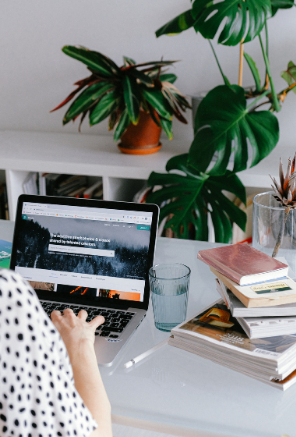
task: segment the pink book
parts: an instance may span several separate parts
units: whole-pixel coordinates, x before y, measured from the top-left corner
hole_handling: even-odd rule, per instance
[[[246,244],[235,244],[226,246],[199,251],[197,255],[198,259],[213,267],[222,274],[240,285],[247,285],[280,278],[288,275],[288,266],[272,257]]]

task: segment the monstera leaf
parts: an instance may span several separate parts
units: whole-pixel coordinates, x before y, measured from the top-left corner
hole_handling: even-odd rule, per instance
[[[241,229],[245,230],[246,220],[246,214],[232,203],[221,191],[227,191],[234,194],[238,197],[245,203],[246,199],[245,188],[237,176],[229,171],[222,176],[212,176],[198,172],[191,167],[188,163],[188,154],[183,154],[172,158],[167,162],[166,169],[168,173],[164,174],[152,172],[149,177],[148,182],[149,186],[162,185],[162,188],[150,194],[147,198],[147,202],[155,203],[161,206],[160,215],[160,222],[168,216],[171,216],[165,226],[170,228],[176,233],[179,238],[188,238],[193,228],[195,235],[195,240],[208,241],[208,226],[207,216],[209,212],[212,218],[215,234],[215,241],[227,243],[231,242],[232,232],[232,222],[235,222]],[[178,170],[178,174],[171,171]]]
[[[288,9],[294,6],[294,0],[271,0],[272,12],[273,17],[279,9]]]
[[[156,31],[156,36],[178,34],[194,26],[195,31],[201,33],[204,38],[213,39],[218,31],[220,31],[218,42],[226,45],[233,46],[239,44],[243,38],[246,43],[253,40],[261,31],[267,19],[280,8],[284,8],[291,7],[292,0],[224,0],[216,2],[205,0],[195,0],[192,5],[192,9],[186,11],[174,18]],[[222,23],[222,29],[219,29]]]
[[[231,153],[234,152],[234,162],[233,171],[238,172],[255,165],[268,155],[277,144],[279,137],[279,127],[277,118],[270,111],[258,111],[248,112],[243,88],[236,85],[229,86],[223,85],[212,89],[199,105],[195,120],[195,136],[189,151],[189,161],[198,171],[207,172],[212,175],[223,175],[227,167]],[[219,155],[212,169],[207,170],[215,152]],[[248,166],[249,154],[249,144],[253,150],[250,164]]]
[[[253,40],[261,31],[266,21],[272,14],[270,0],[223,0],[218,2],[214,2],[206,0],[194,0],[192,7],[192,15],[195,19],[194,28],[196,32],[200,32],[204,38],[213,39],[218,31],[220,31],[218,42],[225,45],[233,46],[239,44],[243,38],[246,43]],[[222,23],[222,30],[219,29]]]
[[[165,34],[168,35],[175,35],[180,33],[192,27],[193,27],[195,20],[192,16],[191,9],[190,9],[179,15],[170,21],[160,28],[155,32],[156,36],[158,37]]]

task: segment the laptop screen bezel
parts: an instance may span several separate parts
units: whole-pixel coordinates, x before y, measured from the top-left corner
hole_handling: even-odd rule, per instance
[[[48,291],[36,291],[38,297],[42,300],[57,301],[63,303],[68,303],[80,305],[118,308],[126,309],[130,307],[148,310],[150,291],[148,272],[153,263],[156,240],[159,211],[159,206],[152,204],[142,204],[120,201],[112,201],[62,197],[52,196],[44,196],[24,194],[19,196],[18,201],[11,256],[10,265],[11,270],[15,270],[16,265],[17,243],[20,235],[22,216],[23,203],[27,202],[45,204],[52,204],[78,207],[101,208],[119,211],[127,211],[152,212],[152,219],[150,231],[150,238],[147,262],[148,266],[145,279],[144,297],[142,302],[128,300],[124,300],[105,298],[100,298],[96,300],[85,297],[83,299],[78,296],[64,296],[60,293],[57,300],[53,298],[55,293]]]

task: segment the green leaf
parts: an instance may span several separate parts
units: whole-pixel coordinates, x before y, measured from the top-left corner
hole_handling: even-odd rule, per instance
[[[246,222],[246,214],[236,206],[224,195],[224,190],[236,194],[241,200],[245,201],[246,197],[245,190],[241,182],[237,176],[229,171],[223,176],[213,176],[207,175],[192,169],[188,164],[188,154],[183,154],[170,159],[167,164],[168,173],[163,174],[152,172],[149,177],[148,182],[148,186],[163,186],[163,188],[151,193],[147,197],[147,202],[155,203],[161,206],[160,217],[160,222],[167,217],[169,217],[165,227],[169,227],[176,233],[179,238],[189,238],[193,229],[195,233],[195,239],[208,241],[208,227],[207,222],[208,210],[211,213],[215,232],[215,240],[226,243],[230,242],[232,231],[232,222],[236,223],[244,230]],[[174,173],[170,170],[178,170],[180,173]]]
[[[172,114],[173,112],[171,107],[170,107],[161,91],[157,90],[150,90],[143,88],[142,89],[142,94],[143,96],[147,101],[157,112],[160,116],[169,120],[171,120],[173,115]]]
[[[258,91],[258,93],[261,89],[261,82],[260,75],[255,62],[254,61],[251,57],[251,56],[246,53],[244,53],[245,60],[246,60],[253,76],[255,83],[256,87],[256,91]]]
[[[114,90],[104,95],[97,104],[94,108],[89,117],[91,126],[97,124],[106,118],[115,110],[120,106],[121,98],[118,93],[118,90]]]
[[[236,174],[228,170],[226,170],[225,174],[221,176],[212,176],[208,181],[208,185],[210,188],[211,192],[217,192],[218,189],[219,191],[222,184],[224,189],[230,193],[235,194],[235,196],[239,198],[246,205],[246,192],[244,186]]]
[[[195,31],[201,33],[204,38],[213,39],[218,31],[220,32],[218,39],[218,43],[231,46],[239,44],[243,38],[246,43],[253,40],[261,31],[266,21],[271,15],[271,9],[270,0],[224,0],[217,2],[206,0],[195,0],[192,7],[192,15],[195,20],[194,27]]]
[[[140,111],[141,96],[139,88],[135,78],[125,75],[123,79],[123,90],[124,100],[128,111],[131,122],[136,125],[139,119]]]
[[[296,66],[291,60],[288,64],[288,66],[287,70],[282,72],[281,77],[287,82],[289,86],[293,85],[296,81]],[[294,93],[296,93],[296,87],[294,87],[293,90]]]
[[[104,82],[99,82],[101,83],[94,84],[89,87],[80,94],[71,105],[65,115],[63,121],[64,125],[81,113],[88,110],[100,97],[112,88],[112,84]]]
[[[115,75],[120,75],[121,71],[115,63],[104,55],[98,52],[89,50],[85,48],[81,47],[69,46],[65,46],[61,49],[65,54],[73,58],[82,62],[89,67],[91,71],[98,73],[104,77],[111,77]]]
[[[168,120],[161,117],[160,118],[160,122],[161,126],[166,134],[169,140],[171,140],[173,138],[172,127],[172,120]]]
[[[230,220],[228,218],[215,202],[211,203],[212,210],[210,214],[211,214],[212,221],[214,229],[215,237],[215,242],[223,243],[227,243],[228,245],[231,241],[232,233],[232,228]]]
[[[178,34],[192,27],[193,27],[194,21],[194,20],[191,13],[191,9],[179,15],[170,21],[160,28],[155,32],[156,36],[157,37],[158,37],[165,34],[168,35],[173,35]]]
[[[149,87],[153,87],[154,85],[153,80],[146,74],[141,71],[135,69],[131,69],[130,68],[129,73],[137,79],[144,84]]]
[[[122,113],[119,120],[114,132],[114,141],[118,141],[131,122],[127,108],[122,112]]]
[[[250,167],[254,166],[264,158],[273,150],[277,143],[279,138],[279,127],[277,118],[270,111],[258,111],[248,112],[243,88],[235,85],[230,87],[223,85],[217,87],[210,91],[200,104],[198,108],[195,120],[195,136],[190,148],[189,155],[190,162],[198,171],[207,172],[212,175],[220,175],[224,174],[228,165],[231,153],[234,152],[234,164],[233,171],[236,172],[246,169],[250,158]],[[212,169],[208,169],[214,154],[217,150],[218,159]],[[249,157],[248,142],[252,149],[252,157]]]
[[[209,198],[209,202],[213,201],[214,198],[215,203],[218,204],[220,209],[222,208],[227,215],[230,220],[234,222],[244,231],[245,231],[246,221],[246,215],[243,210],[235,206],[235,204],[230,200],[222,193],[221,194],[221,190],[217,188],[216,190],[211,192],[211,198]]]
[[[177,76],[173,74],[168,73],[166,74],[161,74],[159,78],[160,81],[162,82],[166,81],[172,83],[173,83],[177,80]]]
[[[269,0],[271,1],[272,11],[272,15],[274,16],[278,10],[279,9],[286,9],[290,8],[294,6],[294,0]]]
[[[128,57],[123,56],[124,65],[127,67],[128,66],[134,65],[137,63],[134,60]]]

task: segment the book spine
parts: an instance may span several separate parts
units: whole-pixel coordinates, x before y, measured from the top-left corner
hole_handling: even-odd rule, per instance
[[[211,265],[210,267],[211,271],[218,277],[219,281],[220,281],[224,283],[226,287],[228,287],[239,300],[247,307],[254,306],[252,303],[251,299],[250,299],[242,294],[230,281],[229,282],[227,277],[224,277],[226,278],[221,277],[220,273],[218,270],[214,271],[214,269]]]

